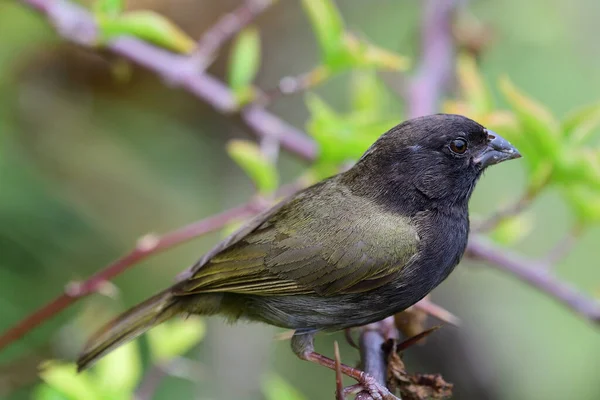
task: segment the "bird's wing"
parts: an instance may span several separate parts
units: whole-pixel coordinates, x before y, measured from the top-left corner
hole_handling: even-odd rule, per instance
[[[317,185],[303,192],[267,215],[251,229],[208,258],[189,279],[180,285],[175,293],[180,295],[210,292],[225,292],[264,295],[283,295],[312,294],[327,295],[365,291],[380,286],[393,279],[417,252],[418,236],[409,219],[356,196],[343,187],[333,185]]]

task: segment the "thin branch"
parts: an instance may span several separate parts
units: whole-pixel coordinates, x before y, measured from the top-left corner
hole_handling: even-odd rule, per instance
[[[422,28],[422,52],[420,62],[416,73],[408,86],[407,98],[408,114],[410,118],[431,114],[437,111],[439,102],[445,89],[451,79],[454,66],[454,48],[452,30],[452,21],[454,12],[457,6],[458,0],[425,0]]]
[[[253,201],[183,227],[162,236],[148,235],[142,237],[132,251],[118,259],[84,281],[67,285],[65,292],[47,304],[23,319],[16,325],[3,333],[0,337],[0,350],[17,340],[38,326],[56,315],[80,299],[99,290],[106,282],[113,279],[136,264],[150,256],[175,247],[197,237],[220,229],[229,222],[250,216],[260,211],[259,202]]]
[[[152,365],[148,372],[144,376],[140,384],[134,393],[133,400],[151,400],[153,397],[159,385],[162,380],[168,374],[160,365],[156,364]]]
[[[384,343],[389,339],[395,339],[397,336],[397,332],[394,327],[394,317],[389,317],[381,321],[365,326],[361,328],[361,334],[359,338],[359,344],[361,359],[362,369],[371,376],[379,383],[385,385],[387,377],[387,370],[386,357],[383,348]],[[372,400],[371,395],[367,391],[362,391],[356,396],[356,400]]]
[[[279,84],[275,88],[263,91],[258,96],[257,103],[265,106],[271,103],[283,95],[291,95],[305,91],[318,85],[331,76],[330,70],[324,66],[317,66],[310,71],[296,76],[286,76],[280,79]]]
[[[485,233],[494,229],[503,221],[519,214],[529,207],[535,198],[536,194],[528,192],[513,204],[497,212],[487,219],[474,226],[472,230],[479,233]]]
[[[343,383],[343,378],[341,368],[341,360],[338,343],[337,341],[334,341],[334,355],[335,365],[336,387],[336,400],[344,400]]]
[[[196,72],[203,72],[212,62],[216,57],[218,51],[224,44],[249,24],[260,14],[268,9],[277,0],[245,0],[240,6],[231,12],[224,15],[212,26],[205,32],[199,41],[196,49],[192,54],[189,61],[194,68]]]
[[[469,243],[468,249],[468,253],[471,257],[482,260],[495,267],[503,271],[508,272],[534,287],[544,292],[548,295],[582,316],[597,324],[600,324],[600,302],[597,301],[582,294],[570,285],[561,281],[548,270],[537,266],[536,262],[526,259],[511,253],[503,249],[499,249],[479,238],[472,238]]]
[[[238,104],[234,95],[226,85],[217,79],[207,74],[194,72],[190,65],[190,57],[170,52],[132,37],[121,37],[106,43],[105,48],[153,72],[168,82],[179,85],[192,94],[209,104],[221,113],[229,114],[238,111]],[[87,10],[80,6],[63,0],[21,0],[46,15],[61,36],[70,41],[88,47],[96,47],[97,27],[93,17]],[[275,137],[285,149],[307,160],[315,159],[317,151],[316,144],[308,136],[258,105],[252,105],[241,110],[241,118],[253,131],[258,137]]]
[[[554,247],[540,263],[548,268],[551,268],[555,266],[567,256],[571,251],[584,231],[584,226],[580,224],[577,224],[568,232],[562,240],[558,243]]]

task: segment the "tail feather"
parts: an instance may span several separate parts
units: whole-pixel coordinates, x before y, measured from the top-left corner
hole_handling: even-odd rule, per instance
[[[136,338],[155,326],[171,318],[180,312],[180,308],[170,289],[168,289],[135,306],[126,312],[107,324],[98,332],[90,338],[83,351],[77,361],[77,370],[81,371],[91,366],[99,359],[115,348],[128,342]]]

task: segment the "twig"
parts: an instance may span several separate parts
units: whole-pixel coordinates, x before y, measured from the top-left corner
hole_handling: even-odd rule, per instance
[[[504,250],[497,249],[480,238],[472,238],[469,243],[468,252],[471,257],[485,261],[490,265],[495,267],[503,271],[508,272],[538,289],[548,294],[553,298],[577,313],[595,323],[600,325],[600,302],[594,300],[585,296],[569,285],[559,280],[548,270],[540,267],[536,267],[536,262],[528,260]]]
[[[286,76],[281,79],[276,87],[259,93],[256,103],[266,106],[283,95],[290,95],[305,91],[321,83],[331,75],[330,70],[324,66],[319,66],[306,73],[296,76]]]
[[[171,248],[204,234],[218,230],[231,221],[252,215],[260,211],[255,200],[248,203],[183,227],[162,236],[148,235],[141,238],[134,249],[126,255],[113,262],[83,282],[67,285],[66,291],[44,306],[23,319],[15,326],[4,332],[0,337],[0,350],[10,344],[57,314],[83,297],[95,292],[106,282],[111,280],[142,260],[150,256]]]
[[[196,72],[202,72],[211,64],[220,48],[230,39],[245,27],[260,14],[274,4],[276,0],[245,0],[240,6],[231,12],[224,15],[212,26],[205,32],[199,41],[196,49],[190,57],[189,61],[194,67]]]
[[[584,226],[580,224],[577,224],[570,230],[560,242],[555,245],[555,246],[541,262],[541,264],[546,266],[547,268],[551,268],[555,266],[568,255],[573,248],[579,238],[584,230]]]
[[[343,385],[343,380],[341,368],[341,361],[338,343],[337,341],[334,341],[334,356],[335,364],[336,386],[336,400],[344,400]]]
[[[394,321],[393,317],[388,317],[382,321],[362,327],[359,341],[362,369],[378,381],[377,382],[386,385],[387,369],[385,353],[383,349],[384,342],[389,339],[395,339],[397,334],[394,325]],[[363,391],[356,396],[356,400],[372,400],[371,395],[367,392]]]
[[[528,208],[537,195],[533,193],[527,193],[513,204],[501,210],[485,220],[474,226],[472,230],[475,232],[482,233],[488,232],[498,226],[499,223],[509,218],[519,214],[527,208]]]
[[[163,368],[160,365],[154,364],[144,376],[133,397],[133,400],[151,400],[153,397],[161,381],[167,374]]]
[[[120,37],[106,44],[105,48],[153,72],[168,82],[179,84],[186,90],[209,104],[221,113],[231,113],[238,110],[238,104],[234,95],[225,84],[208,74],[196,73],[190,68],[189,57],[175,54],[132,37]],[[97,27],[92,15],[79,5],[62,0],[47,1],[43,0],[22,0],[46,15],[61,36],[73,42],[90,48],[96,46]],[[276,137],[282,147],[303,158],[311,161],[316,156],[317,148],[314,142],[302,132],[256,104],[245,108],[241,111],[242,120],[260,137]]]
[[[454,49],[451,22],[453,14],[459,0],[426,0],[422,26],[422,53],[417,72],[408,86],[407,98],[408,114],[411,118],[435,113],[440,99],[444,90],[452,76],[454,53]]]
[[[456,326],[460,326],[460,319],[449,311],[438,305],[433,302],[426,297],[425,297],[414,305],[414,307],[443,322]]]

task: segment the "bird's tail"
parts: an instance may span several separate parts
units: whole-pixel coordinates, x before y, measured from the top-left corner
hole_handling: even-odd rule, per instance
[[[100,331],[90,338],[77,361],[77,367],[79,372],[91,366],[99,359],[115,348],[136,338],[155,326],[165,321],[178,314],[181,310],[180,306],[178,302],[171,293],[171,289],[167,289],[132,308],[104,326]]]

